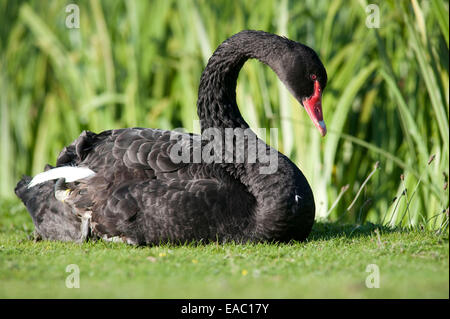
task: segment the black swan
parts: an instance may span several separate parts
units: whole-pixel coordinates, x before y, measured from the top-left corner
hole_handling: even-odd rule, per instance
[[[162,242],[225,241],[247,242],[305,240],[311,230],[315,215],[315,205],[312,191],[302,172],[286,157],[257,138],[257,142],[264,146],[254,161],[250,161],[248,149],[255,146],[248,134],[243,139],[246,149],[241,161],[217,161],[193,160],[192,153],[187,161],[176,162],[170,152],[184,141],[190,150],[199,139],[198,135],[144,128],[127,128],[106,131],[96,134],[85,130],[71,145],[64,148],[58,156],[56,167],[46,166],[45,171],[32,178],[24,176],[14,191],[26,206],[33,220],[37,237],[48,240],[81,241],[100,238],[140,245],[158,244]],[[247,59],[256,58],[271,68],[292,94],[304,107],[323,137],[327,133],[322,114],[321,97],[327,82],[326,70],[317,55],[311,48],[283,37],[261,31],[245,30],[234,35],[218,46],[201,76],[197,105],[202,133],[213,127],[221,133],[228,129],[249,129],[238,108],[235,97],[236,84],[239,71]],[[262,162],[259,155],[275,152],[276,171],[261,174]],[[240,142],[235,135],[232,146],[237,147]],[[203,146],[209,140],[201,138],[199,143]],[[233,160],[238,153],[231,150]]]

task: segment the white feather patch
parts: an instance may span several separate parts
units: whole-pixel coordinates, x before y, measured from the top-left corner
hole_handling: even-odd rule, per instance
[[[44,182],[61,178],[65,178],[66,182],[73,182],[80,179],[86,178],[90,176],[95,175],[95,172],[90,169],[86,167],[62,166],[64,167],[59,167],[37,174],[31,181],[28,186],[29,189],[34,186]]]

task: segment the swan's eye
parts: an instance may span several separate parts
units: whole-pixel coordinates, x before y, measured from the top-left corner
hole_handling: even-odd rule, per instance
[[[318,77],[314,74],[313,75],[312,73],[311,78],[314,82],[317,78]]]

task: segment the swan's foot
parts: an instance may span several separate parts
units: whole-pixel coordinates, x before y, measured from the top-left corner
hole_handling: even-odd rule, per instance
[[[55,198],[59,201],[64,203],[65,200],[69,197],[71,190],[66,187],[65,178],[59,178],[55,184],[54,189]]]
[[[103,234],[102,239],[108,242],[121,243],[125,243],[125,240],[120,236],[109,237],[105,235],[104,236]]]
[[[109,242],[120,243],[126,243],[130,245],[137,245],[137,242],[129,238],[127,238],[123,236],[118,236],[108,237],[107,235],[103,235],[101,238],[105,241]]]

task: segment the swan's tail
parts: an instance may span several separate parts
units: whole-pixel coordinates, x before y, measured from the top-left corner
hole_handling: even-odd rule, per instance
[[[55,181],[40,182],[33,187],[29,187],[32,178],[28,176],[23,176],[16,186],[15,191],[16,195],[22,200],[32,218],[35,227],[35,231],[42,239],[68,241],[77,241],[80,237],[80,231],[81,221],[79,217],[72,212],[71,208],[56,199],[54,191]],[[48,166],[46,173],[50,171]]]
[[[28,208],[28,204],[32,204],[32,203],[31,199],[36,198],[37,193],[37,189],[33,190],[28,190],[27,187],[31,181],[31,177],[24,175],[20,181],[18,183],[15,188],[15,194],[20,198],[27,208]],[[32,217],[34,221],[33,215],[30,211],[30,213]]]

